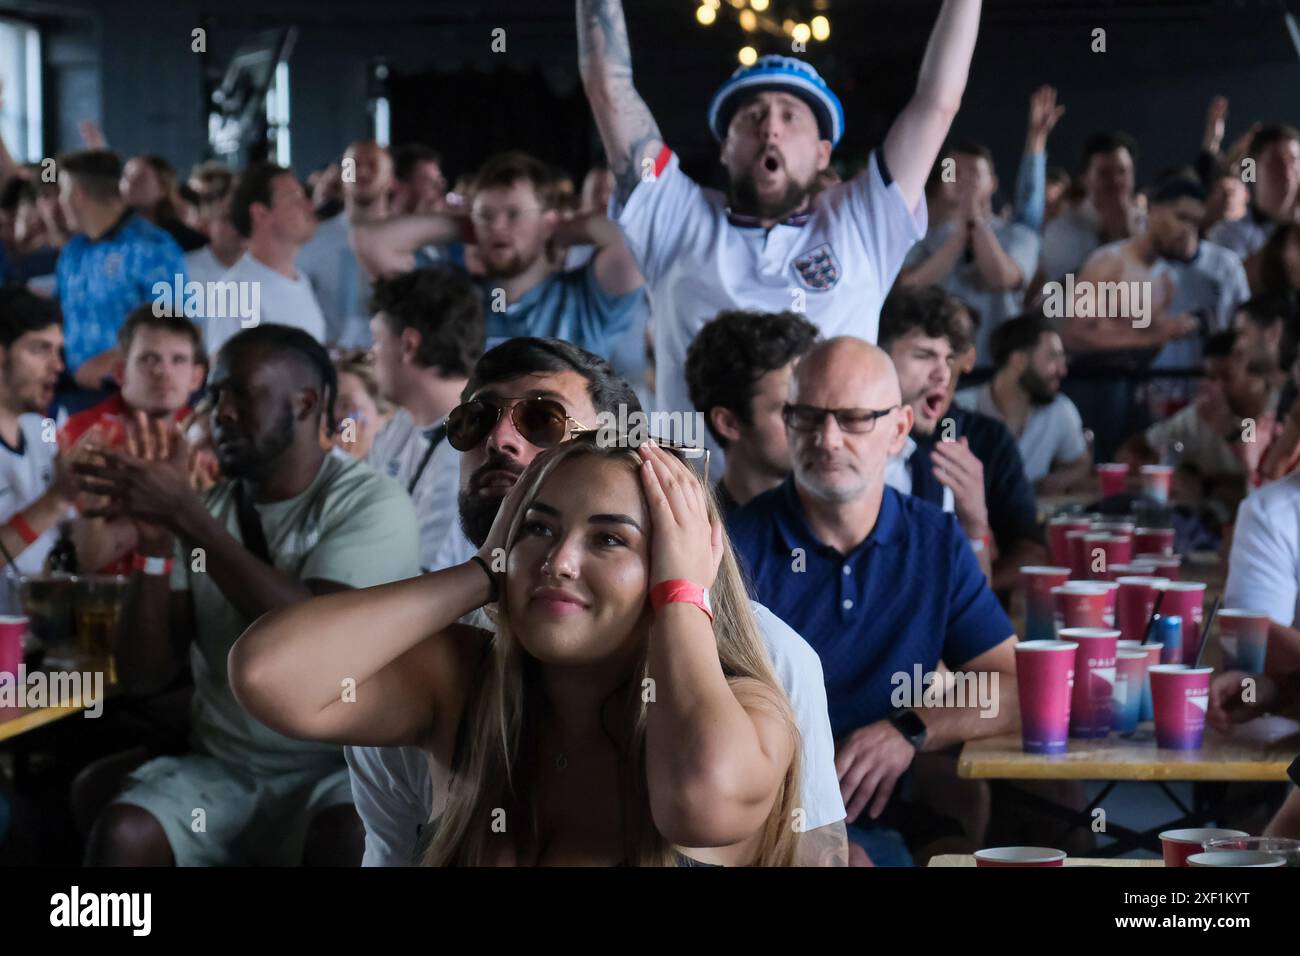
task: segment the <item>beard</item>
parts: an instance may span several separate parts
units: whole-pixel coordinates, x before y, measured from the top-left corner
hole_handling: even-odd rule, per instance
[[[1053,389],[1044,379],[1031,370],[1026,370],[1021,376],[1018,384],[1028,395],[1032,405],[1040,407],[1050,405],[1056,397],[1057,389]]]
[[[498,256],[494,254],[484,254],[483,259],[487,275],[493,278],[506,279],[511,279],[523,273],[535,263],[540,256],[536,255],[526,259],[518,252],[512,250],[504,256]]]
[[[232,455],[223,456],[218,448],[217,455],[223,474],[233,478],[240,478],[258,481],[263,480],[274,471],[278,458],[294,444],[294,418],[292,408],[286,401],[275,424],[261,441],[247,439],[239,451]]]
[[[505,496],[485,496],[478,493],[482,475],[490,471],[506,471],[514,473],[517,479],[525,469],[515,461],[500,455],[490,454],[486,462],[470,475],[467,486],[458,492],[458,511],[461,528],[466,537],[477,547],[481,547],[488,535]]]
[[[747,170],[732,175],[729,188],[729,202],[732,210],[737,213],[763,219],[782,219],[799,209],[811,194],[813,182],[800,183],[791,178],[787,184],[785,191],[775,200],[764,201],[760,198],[752,175]]]

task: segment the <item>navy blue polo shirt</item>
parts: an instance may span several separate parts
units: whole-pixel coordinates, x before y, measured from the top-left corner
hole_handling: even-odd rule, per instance
[[[808,528],[791,477],[780,486],[763,494],[731,514],[727,522],[732,544],[752,583],[754,597],[783,619],[817,651],[823,667],[832,732],[838,739],[893,712],[894,674],[905,673],[912,680],[914,665],[920,664],[923,676],[942,661],[953,671],[1009,638],[1015,630],[984,578],[968,540],[954,517],[931,504],[886,487],[876,525],[866,539],[846,555],[818,540]]]
[[[945,417],[953,421],[953,440],[966,436],[971,453],[983,464],[985,498],[990,528],[1000,550],[1007,551],[1019,540],[1043,541],[1043,536],[1037,522],[1037,504],[1032,485],[1028,479],[1015,438],[1003,423],[989,416],[953,404]],[[943,488],[933,473],[931,454],[935,442],[942,439],[944,424],[943,420],[931,436],[912,436],[917,446],[908,462],[913,478],[912,495],[941,506],[943,498]]]

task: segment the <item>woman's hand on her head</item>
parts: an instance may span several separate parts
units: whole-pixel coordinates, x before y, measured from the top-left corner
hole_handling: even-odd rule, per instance
[[[640,446],[642,483],[651,515],[650,564],[652,586],[668,580],[685,579],[706,588],[712,587],[722,556],[722,528],[720,522],[710,520],[704,491],[699,479],[687,465],[652,442]]]
[[[497,575],[502,575],[505,569],[505,556],[509,531],[520,502],[523,497],[524,476],[521,475],[503,499],[487,536],[477,553]]]

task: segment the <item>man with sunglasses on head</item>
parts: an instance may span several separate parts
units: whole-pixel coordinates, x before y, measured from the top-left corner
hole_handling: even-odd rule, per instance
[[[461,452],[459,510],[463,535],[452,535],[440,568],[469,561],[486,539],[503,500],[530,463],[543,450],[599,426],[601,413],[631,416],[641,410],[632,386],[617,376],[605,360],[560,339],[514,338],[486,352],[476,365],[464,390],[464,402],[448,415],[448,444]],[[821,669],[815,654],[797,634],[764,607],[754,606],[776,675],[789,695],[801,736],[801,819],[795,822],[803,831],[798,858],[801,865],[842,865],[847,855],[842,804],[836,779]],[[367,829],[365,866],[411,866],[419,832],[435,814],[435,794],[446,794],[447,780],[434,781],[426,753],[418,748],[346,748],[355,802]],[[480,611],[471,616],[475,625],[492,630],[493,623]]]
[[[490,157],[475,175],[468,218],[448,212],[406,216],[356,226],[353,235],[358,257],[369,274],[383,276],[408,271],[422,262],[424,246],[445,246],[460,241],[474,243],[485,272],[478,280],[485,315],[487,348],[515,336],[556,336],[600,354],[608,354],[646,307],[642,280],[618,227],[600,209],[566,220],[561,217],[553,173],[535,157],[513,151]],[[555,272],[549,254],[555,246],[592,245],[595,253],[583,266]]]
[[[464,270],[449,264],[440,264],[378,280],[370,302],[375,377],[381,394],[399,408],[375,441],[366,459],[373,468],[395,479],[411,497],[420,523],[421,567],[426,570],[439,566],[437,557],[457,525],[455,492],[458,482],[459,455],[446,440],[448,412],[457,405],[474,364],[482,354],[483,314],[477,289]]]
[[[1006,731],[1015,725],[1014,628],[985,581],[967,538],[955,519],[929,503],[885,486],[885,463],[902,449],[912,425],[913,409],[904,403],[890,356],[867,342],[842,336],[817,345],[796,366],[784,415],[794,474],[778,487],[757,497],[727,519],[732,542],[753,583],[755,596],[808,640],[822,660],[841,791],[847,809],[850,838],[881,864],[907,865],[911,860],[894,830],[901,830],[914,847],[957,834],[949,821],[913,805],[904,775],[918,753],[943,750],[970,739]],[[942,667],[983,678],[989,694],[960,706],[915,706]]]

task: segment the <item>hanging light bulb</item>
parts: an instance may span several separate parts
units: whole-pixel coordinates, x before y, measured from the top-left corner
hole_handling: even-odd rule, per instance
[[[819,41],[824,41],[828,39],[830,35],[830,24],[827,17],[819,15],[813,18],[810,23],[813,38]]]
[[[697,8],[696,13],[697,20],[701,25],[708,26],[714,23],[716,19],[716,13],[714,9],[706,3]]]
[[[769,0],[750,0],[750,5],[754,11],[761,13],[767,10],[769,6]]]
[[[758,55],[756,49],[751,46],[744,46],[739,52],[738,57],[741,64],[745,66],[751,66],[757,61]]]
[[[812,31],[808,24],[803,23],[799,23],[794,26],[791,36],[796,42],[805,43],[810,39]]]
[[[787,19],[782,22],[782,29],[784,33],[788,35],[792,34],[795,27],[795,20]]]
[[[741,28],[748,32],[753,32],[757,27],[757,15],[751,9],[745,9],[739,13],[739,21]]]

